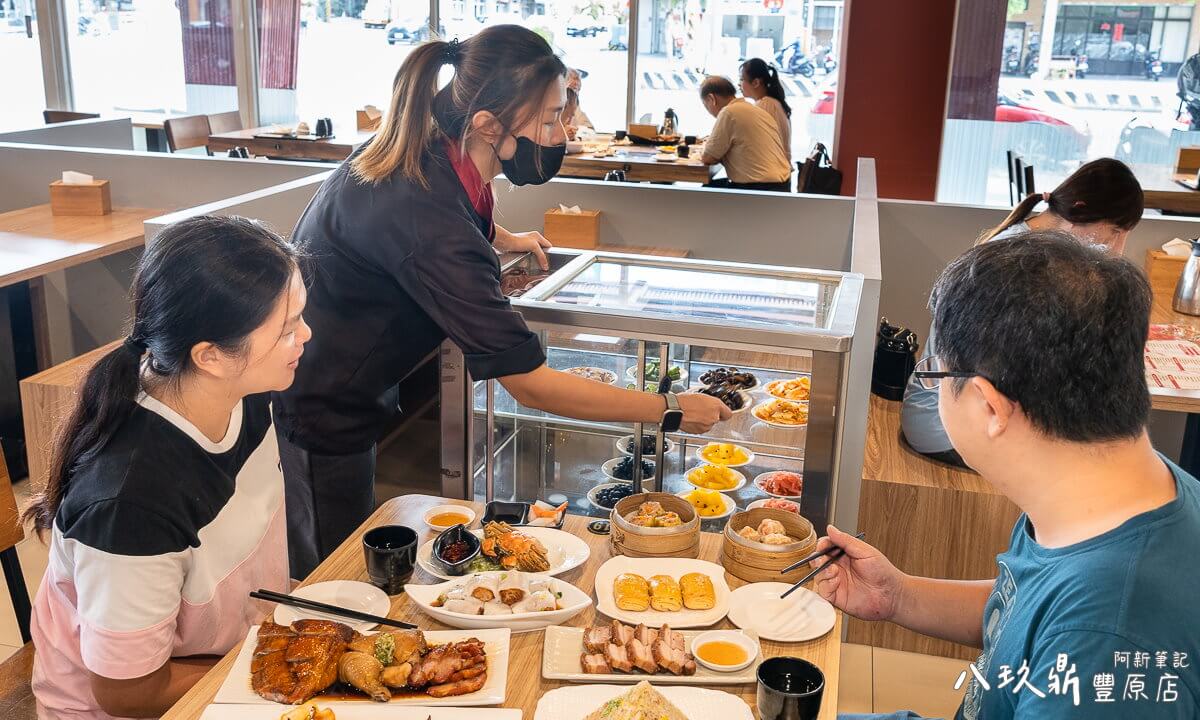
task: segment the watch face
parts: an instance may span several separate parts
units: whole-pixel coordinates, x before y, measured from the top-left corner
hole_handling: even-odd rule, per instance
[[[682,420],[683,412],[676,410],[670,410],[664,414],[662,423],[664,432],[675,432],[679,430]]]

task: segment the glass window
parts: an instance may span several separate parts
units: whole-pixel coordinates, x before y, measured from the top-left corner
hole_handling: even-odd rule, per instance
[[[396,71],[412,49],[429,36],[428,4],[411,0],[299,0],[257,0],[260,28],[259,93],[260,119],[264,124],[303,121],[314,127],[316,119],[327,117],[333,121],[334,130],[355,128],[355,111],[370,103],[385,110],[390,102],[391,88]]]
[[[957,68],[952,68],[951,94],[969,95],[973,102],[951,100],[949,107],[986,107],[974,93],[997,93],[994,117],[948,117],[944,131],[937,199],[943,202],[1006,205],[1011,203],[1005,152],[1012,151],[1034,166],[1036,190],[1049,190],[1083,163],[1099,157],[1114,157],[1135,166],[1172,167],[1178,147],[1200,144],[1200,131],[1190,131],[1188,113],[1179,118],[1175,82],[1179,66],[1198,39],[1191,36],[1195,4],[1171,4],[1168,12],[1155,12],[1166,3],[1126,4],[1061,4],[1050,28],[1052,53],[1038,57],[1045,3],[1033,3],[1030,12],[1009,13],[1006,23],[994,27],[1006,46],[1025,48],[1018,62],[1003,61],[994,78],[960,77]],[[1162,74],[1156,82],[1146,61],[1154,53],[1162,60]]]
[[[75,107],[78,111],[112,113],[131,111],[177,114],[226,112],[237,108],[237,99],[230,0],[65,0],[69,39],[71,68]]]
[[[45,107],[40,48],[34,0],[0,0],[0,68],[5,68],[0,74],[0,97],[4,97],[4,102],[0,102],[0,130],[12,130],[36,126],[42,123],[41,110]]]
[[[484,13],[465,19],[456,0],[441,0],[440,10],[447,37],[467,38],[486,26],[509,23],[522,25],[543,36],[568,66],[577,69],[583,77],[579,107],[596,130],[609,131],[625,127],[628,32],[628,9],[624,0],[548,0],[541,2],[526,0],[471,2],[471,8],[483,7]]]
[[[668,108],[675,111],[685,134],[706,135],[715,123],[701,102],[698,88],[706,75],[723,75],[738,84],[740,62],[757,56],[779,68],[787,102],[791,108],[791,152],[793,159],[805,156],[817,140],[831,147],[838,58],[843,20],[842,0],[707,0],[642,0],[640,7],[634,120],[660,124]]]

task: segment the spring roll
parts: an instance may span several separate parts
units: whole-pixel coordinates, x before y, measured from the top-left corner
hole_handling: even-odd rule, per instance
[[[498,581],[495,575],[476,574],[466,584],[467,593],[478,600],[485,603],[495,600],[498,596]]]
[[[511,606],[524,599],[528,593],[528,579],[525,573],[517,571],[502,574],[498,584],[498,592],[500,600],[506,604]]]
[[[483,604],[483,615],[509,615],[513,614],[512,608],[497,599]]]
[[[484,613],[484,603],[473,597],[467,597],[465,598],[447,600],[443,607],[446,611],[451,612],[469,615],[479,615]]]

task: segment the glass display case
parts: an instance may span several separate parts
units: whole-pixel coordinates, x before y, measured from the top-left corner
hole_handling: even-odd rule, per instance
[[[739,410],[704,434],[670,433],[658,453],[641,457],[641,448],[632,443],[633,465],[643,459],[654,465],[654,474],[640,481],[643,489],[681,493],[693,489],[686,473],[702,464],[697,451],[709,442],[736,443],[754,454],[751,463],[735,468],[746,480],[741,487],[725,493],[741,510],[753,501],[769,497],[753,481],[763,473],[782,469],[803,475],[801,513],[820,528],[831,518],[849,354],[862,290],[861,274],[603,252],[553,250],[550,273],[541,273],[528,257],[505,258],[502,267],[505,291],[531,328],[539,334],[551,368],[589,368],[594,379],[635,389],[641,377],[644,391],[657,391],[659,369],[665,365],[675,392],[700,389],[707,371],[731,367],[753,374],[756,385],[743,393]],[[617,447],[621,437],[656,433],[658,425],[587,421],[553,415],[519,405],[497,381],[471,382],[457,348],[447,343],[442,351],[443,492],[464,498],[567,502],[571,512],[607,518],[609,511],[588,495],[598,485],[614,482],[611,467],[627,454]],[[755,410],[773,399],[765,390],[770,381],[810,377],[807,424],[784,426],[763,421]],[[725,519],[705,520],[706,530],[718,530]]]

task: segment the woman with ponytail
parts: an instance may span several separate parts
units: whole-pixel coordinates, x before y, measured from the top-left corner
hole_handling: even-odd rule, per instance
[[[246,601],[247,593],[258,588],[288,590],[283,480],[268,394],[290,385],[310,331],[301,316],[306,293],[292,247],[259,224],[240,218],[195,217],[168,227],[146,247],[131,288],[133,314],[127,339],[91,368],[56,441],[48,484],[23,517],[50,538],[49,564],[34,604],[31,629],[36,650],[32,683],[40,718],[106,720],[115,717],[157,717],[166,711],[260,620],[267,608]]]
[[[1131,170],[1121,162],[1109,157],[1085,163],[1052,191],[1032,194],[1020,202],[1002,223],[982,234],[975,244],[1002,241],[1032,231],[1058,230],[1069,233],[1085,243],[1106,246],[1113,254],[1122,254],[1129,233],[1140,221],[1144,207],[1143,191]],[[902,430],[906,440],[913,449],[934,459],[954,465],[967,467],[952,446],[938,415],[938,389],[928,390],[913,376],[906,387],[901,413]],[[922,360],[936,355],[936,339],[931,332],[925,343]],[[1033,216],[1033,211],[1043,203],[1047,206],[1044,212]]]
[[[292,577],[304,578],[374,511],[375,443],[398,411],[397,384],[449,338],[462,349],[472,380],[496,379],[524,406],[574,418],[617,422],[659,422],[678,403],[685,431],[702,432],[730,414],[721,401],[699,394],[663,397],[614,387],[547,368],[541,343],[501,292],[497,251],[532,251],[546,268],[544,237],[537,233],[515,235],[493,223],[492,179],[502,171],[513,186],[545,183],[559,170],[565,151],[565,131],[560,118],[566,102],[567,69],[540,35],[517,25],[496,25],[467,39],[424,43],[407,56],[396,76],[389,110],[379,133],[325,180],[292,234],[308,256],[309,312],[316,338],[292,388],[279,395],[275,404],[287,498]],[[453,76],[439,88],[439,75],[448,67]]]
[[[756,106],[766,111],[774,120],[779,129],[784,149],[791,161],[791,109],[786,100],[786,94],[780,81],[777,69],[760,58],[753,58],[740,65],[740,89],[744,97],[752,99]]]

